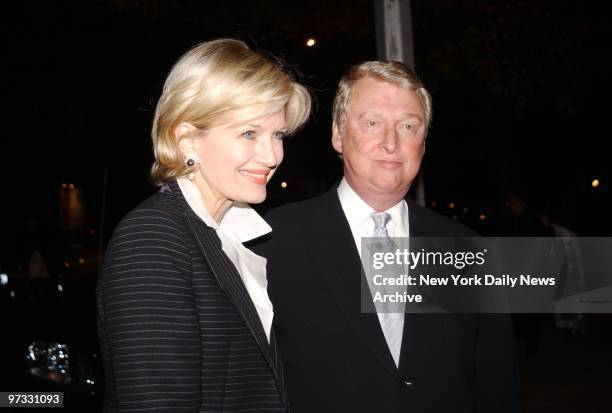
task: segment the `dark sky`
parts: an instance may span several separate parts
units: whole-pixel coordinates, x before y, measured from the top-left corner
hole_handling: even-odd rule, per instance
[[[111,224],[153,190],[146,177],[152,159],[149,135],[152,112],[165,77],[173,62],[191,45],[220,36],[238,37],[285,60],[317,97],[317,107],[307,128],[287,144],[285,163],[277,175],[291,183],[288,191],[272,187],[269,205],[300,198],[329,187],[340,175],[340,166],[329,144],[330,104],[338,78],[348,65],[376,57],[373,4],[372,0],[298,1],[257,0],[216,2],[151,0],[85,1],[21,2],[9,9],[5,4],[1,15],[3,123],[0,158],[6,188],[2,228],[17,228],[30,218],[52,226],[57,222],[57,193],[61,182],[73,182],[82,187],[90,212],[90,225],[97,226],[105,167],[108,172],[107,221]],[[611,64],[609,15],[600,2],[416,0],[412,2],[417,71],[434,96],[434,117],[424,167],[428,200],[444,205],[451,201],[471,209],[501,215],[505,194],[518,188],[540,205],[548,205],[566,222],[586,234],[603,234],[610,229],[609,157],[606,149]],[[305,48],[305,40],[312,35],[318,42],[314,48]],[[589,186],[595,176],[602,182],[596,191]]]

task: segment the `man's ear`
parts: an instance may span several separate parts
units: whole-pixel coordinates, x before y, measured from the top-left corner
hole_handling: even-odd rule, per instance
[[[332,127],[332,145],[336,151],[340,154],[342,154],[342,137],[338,126],[336,122],[334,121],[333,120]]]
[[[194,126],[184,121],[175,128],[175,135],[179,142],[179,148],[183,155],[184,159],[193,159],[197,164],[199,161],[197,151],[194,144],[194,138],[193,136],[196,130]]]

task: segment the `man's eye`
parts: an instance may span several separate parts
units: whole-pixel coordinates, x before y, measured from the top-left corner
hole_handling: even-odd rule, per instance
[[[241,136],[249,140],[251,140],[255,138],[255,131],[250,130],[252,131],[247,131],[241,134]]]
[[[275,139],[282,140],[287,136],[287,133],[285,132],[278,131],[273,134],[273,136]]]
[[[371,127],[375,127],[378,123],[377,121],[373,120],[368,120],[367,123],[368,126]]]
[[[412,133],[416,131],[418,127],[418,124],[410,123],[404,123],[400,125],[400,130],[405,133],[407,132]]]

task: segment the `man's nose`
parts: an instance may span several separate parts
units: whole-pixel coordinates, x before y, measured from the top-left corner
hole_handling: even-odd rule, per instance
[[[386,130],[382,143],[382,147],[384,151],[390,154],[395,153],[399,148],[399,143],[397,133],[394,129]]]

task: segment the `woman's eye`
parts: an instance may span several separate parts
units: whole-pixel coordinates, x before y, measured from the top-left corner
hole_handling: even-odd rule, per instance
[[[373,120],[369,120],[367,123],[368,126],[371,127],[375,127],[377,125],[377,121]]]
[[[255,131],[250,130],[252,131],[247,131],[241,134],[241,136],[249,140],[251,140],[255,138]]]

